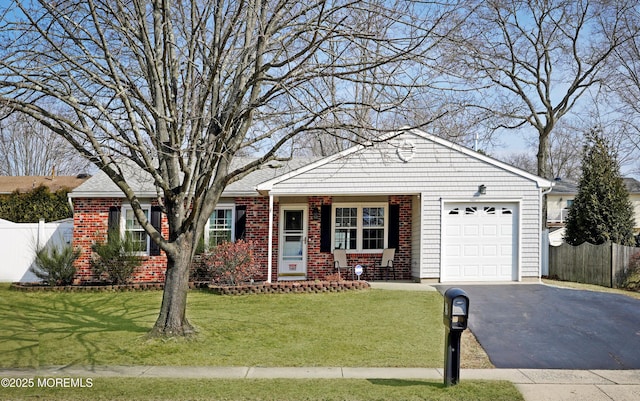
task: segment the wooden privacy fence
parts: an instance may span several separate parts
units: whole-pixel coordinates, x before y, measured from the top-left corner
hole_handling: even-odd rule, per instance
[[[625,246],[608,242],[600,245],[585,243],[578,246],[574,246],[564,243],[561,246],[549,246],[549,276],[560,280],[599,285],[613,288],[617,287],[618,281],[621,276],[626,270],[631,256],[640,252],[640,248]]]

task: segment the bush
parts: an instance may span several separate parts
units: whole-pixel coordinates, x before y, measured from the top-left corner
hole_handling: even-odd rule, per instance
[[[218,245],[211,250],[202,252],[199,272],[201,276],[212,283],[222,285],[236,285],[240,283],[252,281],[253,277],[258,273],[258,269],[254,259],[252,244],[241,240],[234,242],[224,242]]]
[[[53,193],[46,187],[40,186],[28,192],[24,193],[15,192],[6,196],[0,196],[0,218],[4,219],[17,223],[36,223],[41,219],[48,221],[54,221],[72,217],[73,215],[67,197],[68,190],[59,190]]]
[[[80,254],[80,249],[73,249],[70,245],[60,247],[56,246],[44,247],[36,250],[35,265],[30,270],[39,278],[51,286],[58,285],[67,285],[72,284],[76,271],[73,264]]]
[[[640,291],[640,253],[635,253],[630,259],[629,264],[622,275],[620,282],[620,287],[633,291]]]
[[[118,233],[113,235],[109,235],[109,239],[105,242],[92,245],[92,250],[94,254],[91,259],[91,265],[95,273],[100,277],[113,284],[125,284],[129,282],[134,271],[141,265],[143,258],[137,254],[136,245],[129,237],[122,238]]]

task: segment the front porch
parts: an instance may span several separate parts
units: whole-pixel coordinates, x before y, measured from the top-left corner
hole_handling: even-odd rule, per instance
[[[265,276],[259,279],[271,281],[323,280],[334,277],[338,272],[334,267],[334,249],[345,249],[347,254],[347,268],[340,271],[341,279],[358,280],[353,267],[360,265],[363,269],[360,279],[369,281],[393,279],[393,274],[380,267],[384,248],[396,248],[393,260],[396,280],[413,281],[411,266],[412,244],[412,195],[391,195],[389,196],[351,197],[325,196],[264,198],[262,202],[253,202],[253,207],[258,208],[258,203],[269,208],[270,221],[264,222],[269,228],[268,232],[261,231],[256,222],[262,219],[247,219],[246,240],[253,242],[260,251],[256,255],[267,262]],[[259,217],[258,210],[247,209],[248,216]]]

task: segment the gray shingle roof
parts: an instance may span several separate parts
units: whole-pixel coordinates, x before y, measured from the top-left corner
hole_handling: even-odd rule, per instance
[[[553,181],[555,184],[551,192],[557,194],[563,193],[570,194],[578,194],[578,185],[572,182],[560,180]],[[627,177],[622,179],[623,180],[628,192],[631,194],[640,194],[640,182],[632,177]]]
[[[315,159],[305,158],[281,162],[271,162],[267,165],[251,173],[240,180],[229,185],[223,192],[223,196],[257,196],[256,185],[269,180],[310,163]],[[124,195],[112,180],[104,172],[100,171],[95,175],[73,190],[70,195],[72,198],[94,197],[124,197]],[[124,162],[121,168],[126,179],[139,197],[153,197],[157,196],[153,181],[149,174]],[[247,163],[251,159],[237,158],[231,167],[238,167]]]

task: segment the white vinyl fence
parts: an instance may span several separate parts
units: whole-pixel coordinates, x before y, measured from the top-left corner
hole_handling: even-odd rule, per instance
[[[30,282],[39,281],[37,277],[29,270],[35,260],[35,251],[38,247],[70,244],[73,230],[73,218],[46,223],[42,220],[38,223],[15,223],[0,219],[0,282]]]

